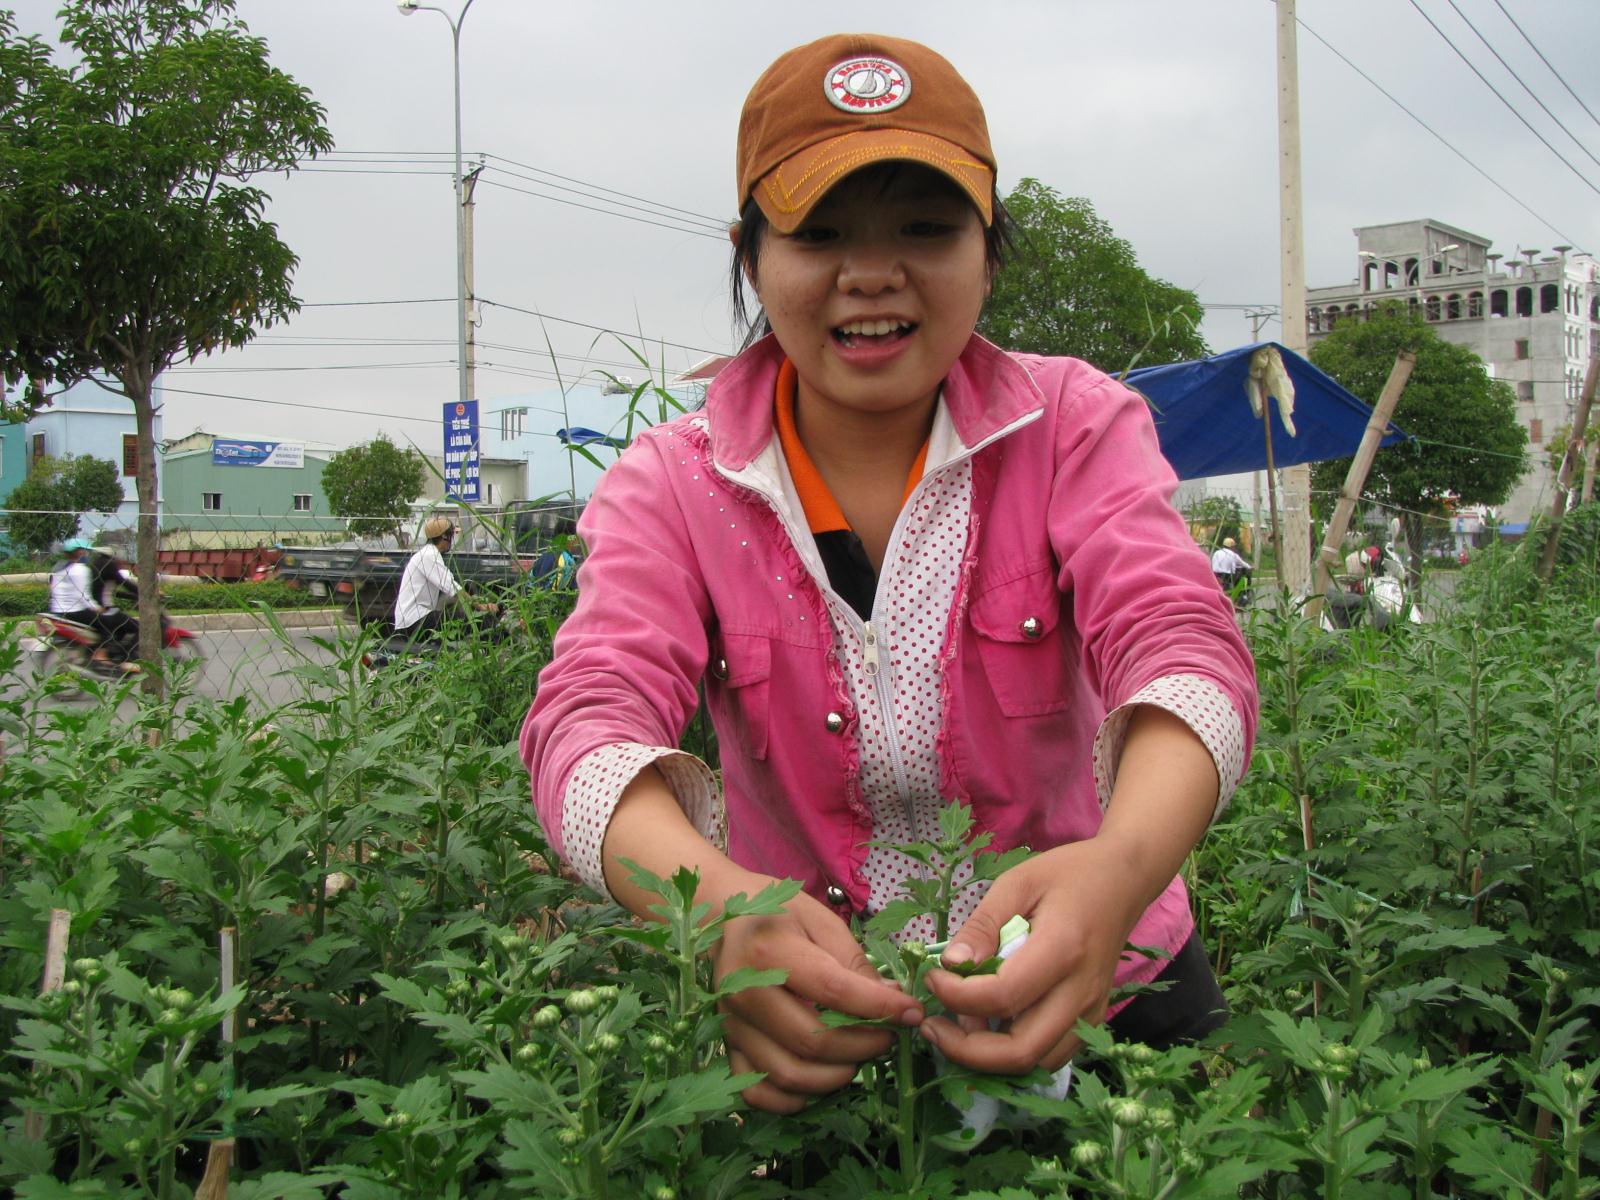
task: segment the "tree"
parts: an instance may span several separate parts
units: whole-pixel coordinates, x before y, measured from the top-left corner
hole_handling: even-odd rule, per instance
[[[1204,311],[1195,294],[1150,276],[1140,267],[1131,245],[1118,237],[1084,198],[1065,198],[1037,180],[1025,177],[1004,201],[1017,230],[1010,259],[998,274],[978,328],[983,335],[1006,349],[1082,358],[1109,372],[1202,357],[1209,351],[1197,328]]]
[[[1410,349],[1418,359],[1392,419],[1415,440],[1380,450],[1369,473],[1363,493],[1400,512],[1411,554],[1415,585],[1425,516],[1445,514],[1448,501],[1464,505],[1502,504],[1527,467],[1527,432],[1516,420],[1514,390],[1489,376],[1477,354],[1439,338],[1419,314],[1391,301],[1362,322],[1343,322],[1310,352],[1312,361],[1365,403],[1375,404],[1400,349]],[[1318,463],[1313,468],[1314,501],[1320,516],[1330,512],[1349,465],[1349,458]]]
[[[401,533],[402,523],[409,514],[411,502],[421,493],[426,477],[426,463],[414,450],[397,448],[386,436],[380,435],[371,442],[339,452],[330,459],[323,470],[322,485],[332,513],[347,519],[352,532],[363,534]]]
[[[81,515],[86,512],[113,513],[125,499],[115,462],[84,456],[59,458],[43,457],[33,464],[28,477],[11,492],[5,504],[11,511],[8,528],[11,541],[33,555],[42,555],[52,544],[73,537],[79,532]]]
[[[296,259],[263,215],[267,194],[248,182],[261,171],[285,171],[332,145],[321,107],[289,77],[269,66],[266,45],[234,17],[235,0],[66,0],[59,37],[73,63],[58,67],[41,38],[18,36],[13,15],[0,11],[0,320],[0,376],[12,383],[27,381],[30,405],[44,403],[43,389],[91,379],[132,402],[138,438],[138,572],[155,578],[157,543],[152,389],[159,374],[174,362],[241,345],[299,308],[289,286]],[[144,588],[140,598],[141,653],[153,661],[160,650],[158,589]]]

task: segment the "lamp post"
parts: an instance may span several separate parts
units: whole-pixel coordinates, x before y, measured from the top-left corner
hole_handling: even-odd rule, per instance
[[[469,393],[466,346],[468,333],[466,249],[464,222],[464,181],[462,161],[461,74],[460,67],[460,28],[474,0],[467,0],[454,19],[445,9],[436,6],[419,4],[414,0],[397,0],[397,7],[402,15],[408,16],[420,10],[433,11],[444,17],[450,26],[453,46],[454,88],[454,142],[455,160],[453,180],[454,186],[457,260],[458,374],[458,399],[464,403],[472,399]]]

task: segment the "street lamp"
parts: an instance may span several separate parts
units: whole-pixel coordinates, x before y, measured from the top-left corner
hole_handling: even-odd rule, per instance
[[[437,12],[445,18],[450,27],[453,41],[455,158],[454,183],[457,260],[458,372],[458,399],[464,403],[472,399],[469,394],[466,347],[468,331],[465,234],[464,229],[464,178],[462,164],[461,76],[460,67],[460,27],[474,0],[467,0],[454,20],[446,10],[432,5],[419,4],[414,0],[396,0],[401,15],[409,16],[420,10]]]

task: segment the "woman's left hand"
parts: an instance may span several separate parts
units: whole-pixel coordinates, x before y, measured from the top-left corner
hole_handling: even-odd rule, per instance
[[[1030,921],[1029,937],[996,974],[964,978],[948,971],[932,970],[925,979],[933,993],[958,1018],[929,1017],[919,1029],[951,1061],[984,1073],[1021,1074],[1040,1066],[1053,1071],[1069,1060],[1082,1044],[1073,1031],[1080,1018],[1100,1022],[1107,1009],[1116,967],[1128,936],[1145,905],[1129,886],[1129,864],[1111,847],[1091,838],[1042,853],[1002,874],[941,956],[943,965],[982,961],[998,953],[999,928],[1015,914]]]

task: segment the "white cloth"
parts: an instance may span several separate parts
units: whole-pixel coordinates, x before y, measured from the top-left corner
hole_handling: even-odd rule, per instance
[[[408,561],[403,573],[395,607],[394,624],[397,630],[408,629],[442,606],[443,602],[456,596],[461,588],[445,563],[438,547],[430,542],[414,553]]]
[[[90,569],[86,563],[78,561],[69,563],[51,574],[50,610],[56,613],[71,613],[87,609],[98,611],[101,606],[94,602],[92,595],[92,577]]]
[[[1211,571],[1217,575],[1231,575],[1248,568],[1247,562],[1231,548],[1222,545],[1216,549],[1211,556]]]

